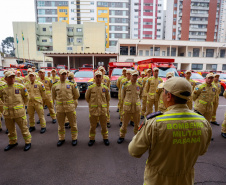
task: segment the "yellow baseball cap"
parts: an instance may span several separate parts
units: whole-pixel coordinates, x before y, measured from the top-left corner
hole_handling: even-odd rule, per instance
[[[127,71],[127,68],[123,68],[122,71]]]
[[[54,71],[56,72],[56,69],[52,69],[51,72]]]
[[[159,68],[155,67],[154,67],[153,71],[157,71],[155,70],[159,71]]]
[[[59,74],[61,74],[66,73],[67,75],[67,70],[63,69],[62,68],[59,72]]]
[[[21,72],[19,71],[17,71],[15,72],[21,74]]]
[[[215,76],[213,77],[219,76],[221,75],[217,73],[213,75]]]
[[[185,74],[190,73],[191,73],[191,70],[187,70],[185,73]]]
[[[31,72],[30,71],[29,76],[32,75],[36,76],[36,73],[35,72]]]
[[[145,74],[144,70],[142,73],[141,71],[141,75],[145,75]]]
[[[15,76],[15,73],[11,71],[7,71],[5,74],[5,77]]]
[[[127,74],[131,74],[131,70],[127,70],[126,73]]]
[[[174,77],[174,73],[172,72],[167,72],[166,77],[166,78],[170,77]]]
[[[95,74],[95,76],[99,75],[102,76],[102,72],[100,71],[96,71]]]
[[[171,78],[165,81],[164,84],[163,88],[172,94],[180,98],[184,99],[189,100],[190,97],[192,93],[192,87],[189,82],[185,79],[180,77],[174,77],[172,78]]]
[[[208,73],[210,74],[207,74],[206,78],[208,78],[213,77],[214,79],[214,74],[212,73]]]
[[[135,70],[131,72],[131,75],[139,75],[138,71],[135,71]]]
[[[151,72],[152,70],[151,69],[147,69],[147,73]]]
[[[75,73],[71,72],[67,75],[74,78],[74,74]]]
[[[27,71],[27,72],[31,72],[32,70],[30,67]]]

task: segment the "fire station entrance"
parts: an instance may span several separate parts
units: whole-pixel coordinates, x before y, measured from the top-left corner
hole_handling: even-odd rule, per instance
[[[45,58],[46,57],[51,57],[53,58],[52,67],[57,67],[57,65],[66,65],[68,68],[69,69],[73,68],[77,69],[85,64],[89,64],[93,66],[93,68],[97,68],[101,61],[102,63],[107,70],[108,64],[110,62],[116,62],[118,57],[118,54],[116,53],[75,53],[44,53],[43,62],[46,63]]]

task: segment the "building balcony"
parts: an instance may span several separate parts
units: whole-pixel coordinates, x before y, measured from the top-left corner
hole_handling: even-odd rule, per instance
[[[190,21],[190,24],[206,24],[207,26],[208,22],[209,21]]]
[[[189,38],[192,39],[206,39],[206,35],[189,35]]]
[[[194,13],[190,13],[190,16],[193,17],[203,17],[208,18],[209,14],[204,14]]]
[[[198,10],[209,10],[209,7],[195,6],[191,6],[191,9]]]
[[[74,32],[67,32],[67,35],[70,36],[74,36]]]
[[[42,46],[40,47],[44,46],[42,47],[49,46],[53,46],[53,43],[51,42],[47,42],[37,41],[37,46]]]
[[[178,23],[182,23],[182,20],[178,20]]]
[[[203,32],[207,32],[207,28],[189,28],[189,31],[196,31]]]
[[[179,13],[180,18],[182,15],[182,13]]]
[[[183,5],[179,5],[179,8],[182,9],[183,9]]]
[[[209,3],[211,1],[209,0],[191,0],[191,2],[200,2]]]

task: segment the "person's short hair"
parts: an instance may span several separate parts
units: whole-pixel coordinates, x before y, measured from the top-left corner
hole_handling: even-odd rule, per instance
[[[186,99],[182,99],[182,98],[176,96],[169,92],[165,89],[165,94],[170,93],[172,96],[174,100],[174,103],[177,104],[186,104],[187,102],[187,100]],[[188,91],[188,93],[189,93],[189,92]]]

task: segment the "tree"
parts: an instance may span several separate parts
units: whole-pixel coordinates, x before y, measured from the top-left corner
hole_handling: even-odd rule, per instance
[[[2,40],[1,44],[2,50],[2,51],[4,54],[8,54],[12,56],[15,56],[14,40],[14,38],[12,37],[7,37],[6,39]]]

